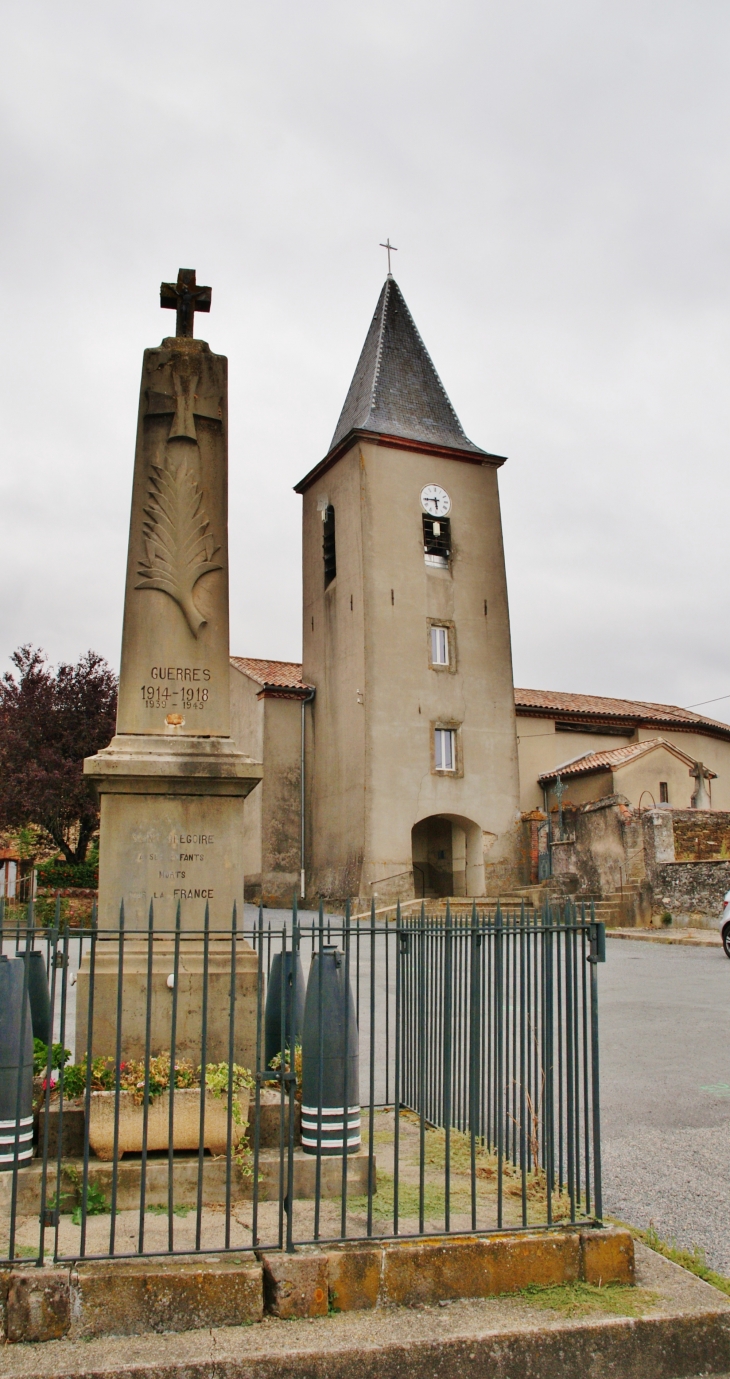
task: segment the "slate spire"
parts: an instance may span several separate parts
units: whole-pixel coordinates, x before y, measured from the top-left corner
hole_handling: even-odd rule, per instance
[[[485,453],[467,438],[394,278],[389,274],[382,289],[353,379],[330,446],[330,453],[352,430],[363,430],[480,454]]]

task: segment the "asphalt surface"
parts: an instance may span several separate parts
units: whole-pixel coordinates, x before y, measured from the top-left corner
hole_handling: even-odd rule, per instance
[[[652,1223],[660,1236],[682,1246],[703,1248],[709,1265],[730,1276],[730,964],[721,949],[678,947],[608,938],[606,965],[600,968],[600,1006],[604,1205],[606,1212],[644,1228]]]

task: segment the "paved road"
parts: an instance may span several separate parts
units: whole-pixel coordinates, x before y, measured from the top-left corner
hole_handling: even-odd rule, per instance
[[[730,1276],[730,964],[721,950],[669,946],[609,939],[607,962],[600,970],[601,1051],[605,1210],[644,1228],[652,1222],[660,1235],[686,1246],[701,1245],[711,1266]]]

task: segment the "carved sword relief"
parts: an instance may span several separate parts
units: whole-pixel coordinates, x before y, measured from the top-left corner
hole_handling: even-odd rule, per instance
[[[191,632],[197,638],[200,627],[206,622],[193,601],[193,589],[202,575],[224,567],[212,561],[219,549],[203,506],[203,494],[187,462],[183,461],[174,471],[168,466],[152,466],[143,530],[146,559],[141,560],[137,573],[141,581],[136,589],[155,589],[169,594],[181,608]]]

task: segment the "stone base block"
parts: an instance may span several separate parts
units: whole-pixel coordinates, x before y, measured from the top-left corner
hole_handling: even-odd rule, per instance
[[[320,1316],[328,1313],[328,1280],[327,1257],[319,1252],[290,1254],[273,1252],[260,1255],[263,1269],[266,1306],[268,1313],[283,1319]]]
[[[379,1301],[396,1305],[431,1304],[445,1300],[486,1297],[516,1291],[531,1284],[545,1286],[577,1281],[580,1277],[581,1254],[579,1234],[562,1232],[519,1236],[412,1242],[385,1248]]]
[[[263,1313],[262,1266],[253,1259],[246,1262],[175,1260],[80,1265],[72,1278],[73,1314],[72,1335],[82,1337],[102,1335],[137,1335],[149,1332],[177,1332],[206,1327],[241,1325],[261,1320]]]
[[[352,1244],[348,1247],[338,1247],[327,1254],[329,1295],[334,1308],[338,1311],[365,1310],[375,1308],[379,1302],[383,1257],[383,1247]]]
[[[202,938],[182,935],[177,985],[176,1058],[189,1060],[197,1069],[201,1060],[202,1015],[205,954]],[[125,939],[123,957],[122,1018],[121,1050],[123,1059],[144,1060],[146,1043],[148,940],[137,935]],[[231,973],[231,939],[219,936],[208,941],[206,1063],[228,1062]],[[92,1057],[115,1056],[119,962],[119,941],[106,936],[97,942],[95,958]],[[256,1042],[258,960],[251,946],[242,938],[236,945],[236,999],[234,1033],[234,1062],[250,1069],[255,1068]],[[150,1013],[151,1022],[150,1045],[153,1055],[172,1048],[172,988],[167,981],[174,976],[174,939],[168,935],[153,937]],[[77,975],[75,1057],[79,1061],[88,1047],[89,954],[85,953]]]
[[[68,1270],[44,1269],[13,1271],[9,1274],[6,1308],[6,1337],[9,1342],[35,1342],[59,1339],[68,1333],[70,1324],[70,1293]]]
[[[581,1232],[581,1277],[584,1282],[600,1286],[608,1282],[613,1282],[633,1285],[635,1281],[635,1256],[633,1239],[628,1231],[617,1229],[608,1229]]]
[[[634,1283],[634,1243],[629,1231],[608,1228],[592,1230],[538,1231],[528,1234],[389,1242],[381,1246],[363,1242],[331,1247],[327,1254],[329,1291],[333,1306],[340,1311],[367,1309],[383,1305],[431,1305],[450,1300],[491,1297],[518,1291],[530,1285],[547,1286],[581,1281]]]

